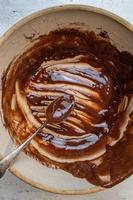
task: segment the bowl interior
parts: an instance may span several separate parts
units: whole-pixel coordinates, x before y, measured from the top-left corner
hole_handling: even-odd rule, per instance
[[[122,50],[126,50],[133,53],[133,36],[132,32],[125,27],[114,19],[101,13],[103,12],[98,10],[97,9],[83,6],[65,6],[56,8],[44,10],[30,16],[21,21],[15,26],[11,29],[8,32],[1,40],[0,51],[0,80],[2,79],[2,75],[8,66],[11,61],[16,55],[20,54],[27,48],[32,45],[30,40],[26,38],[33,36],[37,37],[43,34],[48,34],[51,30],[55,30],[61,28],[75,28],[82,29],[93,30],[97,33],[103,30],[107,31],[112,41],[118,48]],[[102,189],[99,187],[95,187],[84,180],[76,178],[66,172],[59,170],[54,170],[46,167],[41,164],[35,160],[27,156],[23,152],[19,157],[17,162],[12,166],[11,171],[19,177],[30,184],[42,189],[55,192],[62,193],[85,193],[94,192]],[[0,120],[0,155],[3,156],[8,152],[14,147],[10,138],[7,130],[3,125],[3,120]],[[1,98],[3,94],[0,92]]]

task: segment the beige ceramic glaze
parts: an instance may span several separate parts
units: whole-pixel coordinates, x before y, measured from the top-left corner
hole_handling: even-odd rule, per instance
[[[24,36],[32,36],[34,33],[36,37],[41,34],[46,34],[50,31],[59,28],[70,27],[74,27],[82,29],[95,30],[93,31],[98,32],[101,30],[106,30],[109,34],[113,42],[118,48],[123,49],[129,51],[133,54],[133,27],[129,23],[117,16],[106,11],[99,9],[91,7],[79,5],[69,5],[65,6],[61,6],[47,9],[45,9],[29,16],[19,22],[8,31],[0,40],[0,80],[3,73],[6,69],[9,64],[14,57],[22,52],[30,45],[30,41]],[[11,172],[24,181],[38,188],[49,191],[58,193],[69,194],[81,194],[92,193],[103,190],[103,188],[94,186],[90,184],[85,180],[73,177],[73,176],[61,170],[55,170],[48,168],[44,166],[40,163],[33,159],[23,153],[22,152],[17,161],[11,168]],[[13,148],[13,145],[8,133],[4,126],[2,121],[0,121],[0,155],[3,156]],[[0,93],[0,102],[1,100],[1,91]]]

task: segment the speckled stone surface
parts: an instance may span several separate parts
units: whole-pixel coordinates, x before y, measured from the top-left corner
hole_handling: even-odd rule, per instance
[[[133,0],[0,0],[0,36],[10,27],[17,21],[25,16],[43,8],[44,8],[56,5],[67,4],[69,3],[72,4],[76,3],[81,4],[86,4],[103,8],[111,11],[121,16],[126,19],[133,24]],[[95,194],[91,195],[73,196],[59,195],[41,191],[30,186],[18,179],[14,176],[8,172],[7,173],[1,181],[0,179],[0,200],[133,200],[133,177],[131,177],[127,180],[111,189]]]

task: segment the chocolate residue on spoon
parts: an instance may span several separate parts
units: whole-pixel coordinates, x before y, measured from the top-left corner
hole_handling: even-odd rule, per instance
[[[64,95],[58,98],[51,103],[48,107],[46,111],[46,118],[49,123],[54,123],[58,124],[60,123],[67,118],[70,114],[74,106],[74,99],[73,95],[65,94],[67,95]]]

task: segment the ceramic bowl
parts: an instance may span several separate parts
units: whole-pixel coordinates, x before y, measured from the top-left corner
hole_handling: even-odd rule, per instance
[[[30,39],[26,39],[32,36],[37,37],[43,34],[48,34],[52,30],[65,27],[74,28],[93,30],[97,33],[102,30],[106,30],[109,34],[112,40],[112,43],[116,45],[119,49],[128,51],[133,53],[133,27],[127,22],[121,18],[111,13],[104,10],[92,7],[80,5],[64,5],[66,6],[61,6],[45,9],[35,13],[25,18],[20,21],[6,32],[0,39],[0,81],[4,72],[13,58],[17,55],[21,54],[27,48],[32,45]],[[32,158],[28,156],[23,153],[21,153],[18,159],[10,169],[12,173],[24,181],[40,189],[58,193],[69,194],[80,194],[93,193],[104,189],[100,187],[96,187],[89,183],[85,180],[74,177],[68,173],[61,170],[55,170],[44,166],[40,163]],[[3,124],[3,118],[0,122],[0,153],[1,157],[8,153],[14,146],[11,140],[7,130]],[[2,90],[0,90],[0,102],[2,95]],[[1,110],[1,117],[2,115],[2,107]]]

